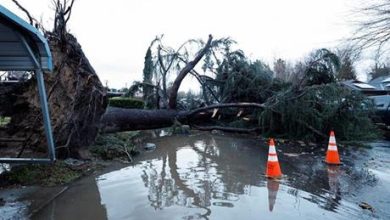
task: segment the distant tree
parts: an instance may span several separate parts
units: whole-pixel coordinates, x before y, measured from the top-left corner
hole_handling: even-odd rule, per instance
[[[153,63],[151,49],[152,48],[148,47],[145,57],[144,63],[143,76],[143,81],[147,83],[151,83],[152,82],[153,72]]]
[[[121,92],[128,93],[129,92],[129,88],[125,87],[124,87],[120,89]]]
[[[341,59],[341,66],[339,71],[337,75],[337,79],[340,80],[356,80],[356,73],[352,62],[350,57],[348,56],[347,56]]]
[[[291,65],[290,65],[284,60],[279,58],[274,62],[273,71],[275,75],[275,78],[282,80],[283,82],[287,82],[291,80],[291,77],[293,73],[293,69]]]
[[[151,48],[149,46],[148,48],[145,57],[143,73],[143,83],[142,87],[143,93],[143,98],[146,104],[146,107],[150,107],[149,108],[153,107],[154,102],[153,100],[154,90],[152,85],[153,71],[153,64]]]
[[[339,58],[340,60],[340,69],[336,75],[337,80],[355,80],[357,79],[356,72],[354,66],[354,64],[359,58],[350,45],[345,45],[341,47],[336,49],[335,52]]]
[[[390,76],[390,69],[389,65],[384,64],[380,64],[376,63],[374,67],[372,67],[370,73],[369,71],[369,76],[373,79],[384,76]]]
[[[306,68],[306,64],[304,62],[300,61],[296,63],[295,64],[293,68],[292,67],[292,72],[290,78],[290,82],[295,86],[301,83],[304,77]]]

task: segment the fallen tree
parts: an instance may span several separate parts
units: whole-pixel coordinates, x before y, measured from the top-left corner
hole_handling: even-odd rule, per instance
[[[145,57],[144,81],[135,85],[131,91],[143,90],[145,102],[155,101],[155,109],[127,109],[107,107],[106,91],[82,50],[75,37],[67,31],[66,24],[69,19],[74,1],[56,1],[55,25],[53,31],[44,31],[53,54],[54,70],[52,74],[46,74],[45,82],[48,89],[48,100],[57,150],[62,156],[77,155],[95,140],[99,130],[104,133],[161,128],[177,125],[188,125],[192,128],[202,130],[220,130],[232,132],[255,132],[267,135],[312,139],[318,138],[325,139],[330,128],[334,128],[341,138],[348,139],[355,137],[363,138],[365,132],[372,130],[372,125],[367,115],[370,106],[365,98],[338,85],[334,76],[338,66],[337,57],[328,50],[321,49],[308,61],[303,77],[294,84],[283,82],[273,78],[273,72],[267,65],[258,60],[252,62],[239,50],[232,51],[230,47],[233,41],[227,38],[215,39],[210,35],[206,42],[197,41],[201,47],[196,53],[187,52],[179,53],[184,44],[177,50],[170,50],[159,44],[154,58],[150,46]],[[1,94],[12,98],[0,99],[2,105],[0,111],[12,118],[6,133],[14,138],[26,137],[18,154],[20,157],[28,145],[34,151],[44,151],[45,142],[35,82],[31,80]],[[203,107],[187,110],[179,108],[178,92],[183,80],[189,75],[194,75],[202,87]],[[178,72],[169,89],[168,73],[173,74]],[[203,74],[194,68],[202,62]],[[195,54],[191,60],[189,54]]]
[[[51,122],[57,150],[60,154],[65,156],[71,153],[76,153],[93,143],[97,134],[101,117],[104,114],[107,104],[106,92],[95,71],[82,50],[81,46],[75,37],[67,31],[67,24],[71,14],[74,1],[65,1],[56,0],[55,7],[54,28],[50,31],[42,29],[44,34],[48,41],[52,53],[54,70],[50,73],[44,74],[50,112]],[[36,81],[33,74],[32,79],[22,84],[17,84],[7,92],[1,94],[1,99],[7,103],[1,103],[0,110],[6,116],[10,117],[11,121],[2,135],[12,138],[24,138],[23,142],[17,145],[22,147],[17,154],[18,157],[22,155],[25,150],[34,151],[46,151],[46,139],[44,134],[42,117],[38,96]],[[42,28],[41,25],[32,23],[37,20],[32,18],[28,12],[27,15],[32,24]],[[26,11],[20,4],[18,6]],[[11,97],[6,99],[3,97]]]

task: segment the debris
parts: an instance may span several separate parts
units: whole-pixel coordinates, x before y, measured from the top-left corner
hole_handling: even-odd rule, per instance
[[[224,134],[223,131],[218,130],[214,129],[211,131],[211,134],[216,135],[223,135]]]
[[[366,209],[372,212],[374,211],[374,208],[372,206],[365,202],[361,202],[359,205],[359,207],[363,208],[361,209]]]
[[[241,110],[237,113],[236,117],[240,117],[242,115],[243,111],[243,109],[239,109]]]
[[[67,158],[69,159],[64,160],[64,163],[69,166],[72,167],[77,167],[82,165],[86,163],[85,162],[81,160],[71,158]]]
[[[154,150],[156,148],[156,144],[152,143],[146,143],[144,147],[145,150]]]
[[[216,107],[213,111],[212,119],[213,118],[216,116],[216,115],[218,111],[218,109]]]
[[[292,157],[297,157],[301,154],[293,153],[284,153],[285,156]]]

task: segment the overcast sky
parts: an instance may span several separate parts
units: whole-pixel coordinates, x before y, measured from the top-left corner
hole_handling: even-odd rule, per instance
[[[141,80],[145,53],[150,42],[157,35],[163,34],[166,44],[174,47],[191,38],[200,38],[207,39],[208,34],[212,34],[216,38],[229,36],[238,42],[238,46],[252,59],[260,59],[271,65],[274,59],[281,58],[292,61],[301,59],[314,49],[326,47],[332,48],[340,44],[343,38],[350,36],[352,29],[349,22],[351,9],[356,6],[356,1],[350,0],[199,0],[195,1],[179,0],[76,0],[69,25],[70,32],[76,36],[84,51],[97,72],[102,82],[109,81],[109,86],[119,88],[130,85],[134,80]],[[41,18],[46,27],[51,27],[53,14],[51,0],[19,0],[37,19]],[[24,14],[20,12],[10,0],[0,0],[1,4],[24,18]],[[362,73],[367,69],[359,67],[359,78],[366,80]]]

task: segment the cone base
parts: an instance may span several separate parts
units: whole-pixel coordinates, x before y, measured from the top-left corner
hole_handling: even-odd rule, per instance
[[[336,163],[332,162],[329,162],[325,160],[323,162],[327,164],[328,165],[332,165],[339,166],[344,164],[340,162]]]
[[[267,177],[265,178],[272,179],[280,179],[284,176],[283,175],[275,176],[264,175]]]

